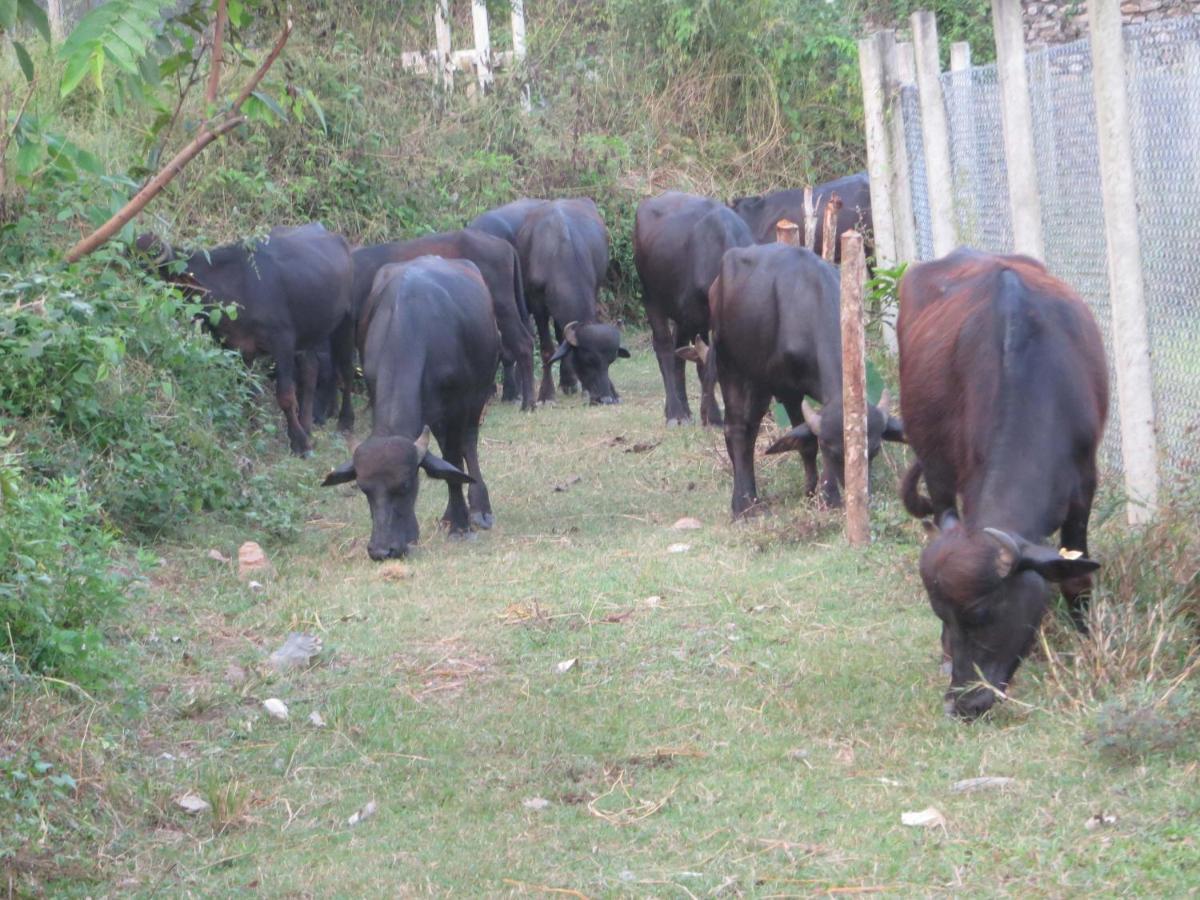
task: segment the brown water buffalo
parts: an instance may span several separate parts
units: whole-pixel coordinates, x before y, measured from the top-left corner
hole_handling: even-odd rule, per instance
[[[419,485],[417,468],[447,483],[450,498],[443,518],[452,535],[464,535],[471,527],[490,528],[494,520],[478,460],[478,432],[483,409],[491,393],[500,347],[492,298],[478,268],[469,261],[426,255],[406,263],[380,267],[360,315],[361,351],[373,416],[372,434],[354,450],[352,461],[330,472],[323,482],[325,486],[355,481],[368,499],[373,525],[367,554],[375,561],[404,555],[420,536],[414,509]],[[443,453],[441,459],[428,450],[431,430]],[[468,484],[469,509],[462,496],[462,484]]]
[[[932,516],[940,531],[921,553],[920,569],[933,609],[943,623],[943,647],[951,658],[952,678],[946,701],[946,712],[971,719],[986,711],[1009,682],[1033,642],[1048,601],[1048,582],[1058,582],[1078,625],[1084,625],[1086,594],[1098,563],[1088,558],[1087,526],[1097,479],[1095,457],[1107,415],[1108,391],[1105,357],[1100,334],[1090,311],[1076,294],[1033,259],[959,250],[942,259],[910,267],[901,284],[898,329],[902,402],[906,435],[918,459],[905,478],[902,491],[906,507],[916,517]],[[1060,529],[1063,552],[1042,543]],[[930,496],[918,494],[918,480],[923,476]]]
[[[530,410],[534,407],[533,384],[533,338],[528,326],[528,317],[519,262],[514,249],[506,242],[482,231],[467,229],[425,236],[407,241],[364,247],[353,252],[354,270],[352,301],[356,319],[371,290],[375,275],[383,265],[411,260],[427,254],[469,260],[477,266],[492,296],[497,324],[500,330],[502,359],[515,364],[523,409]]]
[[[351,432],[354,420],[351,392],[353,368],[353,333],[350,297],[352,274],[350,252],[345,239],[324,229],[318,222],[302,226],[274,228],[266,238],[245,244],[232,244],[190,254],[179,272],[176,253],[160,239],[146,234],[137,240],[139,251],[156,255],[155,262],[164,277],[188,291],[203,296],[211,329],[224,344],[239,351],[248,364],[261,354],[269,355],[276,365],[276,398],[285,416],[292,452],[305,456],[311,451],[310,433],[313,425],[313,404],[318,373],[315,351],[330,348],[333,365],[342,376],[342,400],[338,428]],[[229,303],[237,307],[236,317],[210,312]]]
[[[722,425],[721,414],[714,397],[715,367],[705,365],[709,327],[708,291],[719,271],[723,254],[729,249],[755,243],[745,222],[724,204],[692,194],[669,192],[641,201],[637,210],[634,232],[634,260],[643,288],[643,300],[665,389],[665,414],[668,426],[692,421],[686,390],[684,357],[696,362],[701,385],[701,420],[704,425]]]
[[[516,238],[522,264],[529,309],[536,321],[543,362],[543,372],[539,400],[548,401],[554,398],[552,363],[561,361],[560,386],[564,393],[573,393],[580,381],[593,404],[619,402],[619,396],[609,377],[609,367],[616,358],[630,355],[621,345],[617,327],[597,322],[597,294],[608,265],[608,232],[594,203],[589,198],[547,201],[528,212]],[[552,320],[558,342],[557,349],[549,331]]]
[[[802,422],[773,444],[768,453],[799,449],[805,464],[807,494],[814,494],[817,484],[816,458],[819,449],[823,460],[822,494],[827,505],[840,504],[838,484],[844,480],[844,463],[839,275],[836,268],[809,251],[778,243],[731,249],[723,257],[720,274],[710,290],[710,315],[716,368],[726,406],[724,433],[734,473],[732,508],[735,517],[743,514],[758,502],[754,470],[754,448],[760,425],[773,396],[779,399],[794,422]],[[884,440],[904,441],[904,427],[889,413],[886,399],[868,409],[868,454],[873,459]],[[806,402],[808,396],[825,404],[819,414]]]
[[[826,203],[830,195],[836,192],[843,203],[837,217],[837,235],[849,229],[856,229],[864,232],[864,249],[869,259],[874,254],[869,182],[865,172],[837,179],[814,187],[814,205],[816,218],[815,251],[820,254],[824,233],[823,220]],[[780,219],[787,219],[804,226],[804,191],[800,189],[786,189],[763,195],[737,198],[730,204],[734,211],[746,221],[757,243],[770,243],[776,241],[775,226]],[[835,244],[835,262],[840,262],[841,246],[839,240]]]

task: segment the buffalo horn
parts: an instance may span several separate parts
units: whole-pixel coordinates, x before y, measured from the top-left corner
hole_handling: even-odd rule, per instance
[[[567,324],[564,328],[564,341],[574,347],[578,347],[578,340],[576,330],[579,324],[576,320]]]
[[[820,434],[821,426],[821,414],[812,407],[807,398],[801,401],[802,414],[805,422],[814,434]]]
[[[418,464],[424,459],[428,451],[431,433],[429,427],[426,425],[419,436],[414,442],[416,448],[418,453]]]
[[[886,419],[890,414],[890,406],[891,400],[889,392],[886,388],[882,392],[877,407]]]

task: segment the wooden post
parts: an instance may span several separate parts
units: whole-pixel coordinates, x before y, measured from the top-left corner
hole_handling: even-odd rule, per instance
[[[437,64],[436,70],[439,74],[442,86],[448,92],[453,91],[454,70],[449,19],[449,0],[437,0],[434,10]]]
[[[492,68],[491,52],[487,8],[484,0],[472,0],[472,18],[475,46],[475,62],[479,87],[481,92],[485,92],[492,86],[494,78]]]
[[[776,224],[776,241],[790,246],[800,248],[800,243],[799,226],[795,223],[787,219],[779,219]]]
[[[841,235],[841,317],[845,467],[844,476],[847,539],[852,547],[864,547],[870,544],[868,445],[863,295],[866,270],[862,237],[857,231],[850,229]]]
[[[804,188],[804,239],[803,246],[811,250],[815,248],[815,239],[816,219],[813,195],[813,188],[810,184]]]
[[[1154,422],[1153,388],[1133,164],[1120,11],[1116,3],[1088,3],[1095,104],[1115,362],[1128,519],[1131,524],[1146,522],[1155,515],[1158,500],[1157,443]]]
[[[957,164],[957,179],[963,190],[958,192],[957,199],[959,203],[957,223],[959,241],[968,244],[977,244],[978,216],[975,204],[977,171],[976,137],[974,113],[974,90],[970,50],[970,44],[966,42],[951,43],[950,69],[955,75],[949,100],[952,110],[952,123],[954,138],[954,159]]]
[[[951,252],[958,244],[954,210],[954,190],[946,110],[941,83],[936,18],[932,12],[920,11],[912,13],[911,22],[916,58],[916,70],[921,110],[923,142],[932,230],[933,251],[936,258]]]
[[[838,237],[836,233],[838,216],[842,207],[842,200],[836,192],[831,192],[825,203],[822,226],[823,234],[821,253],[823,259],[831,263],[835,261]]]
[[[1028,87],[1021,0],[991,0],[996,46],[1009,200],[1015,251],[1032,256],[1040,260],[1044,258],[1044,241],[1031,109]],[[1090,6],[1105,5],[1093,2]]]

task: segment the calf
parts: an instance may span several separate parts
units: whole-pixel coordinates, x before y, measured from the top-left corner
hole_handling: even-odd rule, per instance
[[[638,204],[634,232],[634,260],[643,288],[643,300],[666,393],[665,414],[668,426],[691,421],[685,381],[684,358],[694,360],[701,383],[701,420],[704,425],[722,425],[721,413],[714,396],[715,366],[705,365],[709,327],[708,291],[719,271],[723,254],[729,249],[754,243],[749,228],[738,215],[716,200],[679,192],[668,192]]]
[[[760,425],[773,395],[779,399],[796,425],[766,452],[799,449],[805,465],[807,494],[814,494],[817,484],[816,458],[819,449],[823,459],[822,493],[827,505],[840,504],[838,484],[844,479],[841,345],[839,304],[840,290],[838,270],[809,251],[777,243],[727,250],[709,295],[713,343],[712,353],[726,406],[724,433],[734,473],[732,509],[735,516],[742,516],[758,502],[754,470],[754,448]],[[883,440],[904,441],[902,424],[889,414],[886,400],[868,408],[868,458],[876,456]],[[825,404],[818,415],[805,400],[808,396]]]
[[[901,391],[906,434],[917,458],[902,485],[905,505],[914,516],[932,515],[939,530],[920,556],[920,571],[933,609],[943,623],[943,648],[950,656],[952,676],[945,704],[948,713],[973,719],[991,707],[1032,645],[1049,597],[1047,582],[1058,582],[1079,627],[1084,624],[1086,595],[1098,563],[1088,558],[1087,525],[1097,480],[1095,457],[1106,419],[1108,399],[1107,371],[1101,337],[1090,311],[1074,292],[1032,259],[959,250],[942,259],[910,267],[901,284],[898,327]],[[1041,543],[1061,529],[1062,552]],[[930,495],[920,496],[917,482],[923,476]]]
[[[816,218],[815,251],[820,253],[824,237],[824,210],[830,196],[836,192],[843,203],[837,217],[836,235],[850,229],[861,230],[865,236],[864,250],[869,259],[874,254],[869,181],[866,173],[862,172],[815,186],[813,193],[813,202]],[[747,222],[756,243],[770,243],[776,240],[775,231],[777,222],[783,218],[802,225],[804,221],[804,191],[800,189],[786,189],[763,195],[737,198],[730,203],[733,210]],[[840,262],[840,241],[835,241],[835,262]]]
[[[573,393],[580,381],[593,404],[619,402],[619,396],[610,379],[609,366],[618,357],[629,357],[629,352],[620,346],[620,332],[613,326],[597,322],[597,294],[608,265],[608,232],[593,201],[586,199],[545,201],[527,214],[516,238],[522,264],[529,307],[536,323],[543,361],[543,376],[538,399],[544,402],[554,399],[552,363],[561,361],[560,386],[564,393]],[[549,331],[552,320],[558,342],[557,349]]]
[[[189,255],[180,273],[174,264],[177,254],[159,238],[144,234],[137,242],[141,252],[157,254],[155,261],[164,277],[188,291],[202,296],[210,328],[224,344],[239,351],[248,364],[261,354],[269,355],[276,365],[276,399],[285,416],[292,452],[303,456],[311,452],[310,432],[313,426],[313,402],[318,374],[316,351],[330,347],[333,365],[342,376],[342,400],[338,428],[351,432],[354,420],[351,392],[353,369],[353,327],[350,315],[352,267],[348,243],[316,222],[298,227],[277,227],[264,239],[245,244],[231,244]],[[228,303],[237,306],[236,317],[213,312]]]
[[[492,299],[477,267],[469,262],[425,255],[407,263],[385,265],[378,272],[359,320],[360,347],[373,415],[372,434],[354,450],[352,461],[329,473],[322,483],[327,486],[356,480],[367,498],[373,522],[368,554],[375,561],[401,556],[420,538],[414,509],[419,486],[417,468],[448,483],[449,499],[443,518],[453,536],[467,533],[471,525],[490,529],[494,520],[478,461],[478,430],[484,406],[490,396],[500,348]],[[431,430],[444,454],[441,459],[428,450]],[[469,484],[469,509],[462,496],[462,484]]]
[[[502,357],[507,364],[515,364],[523,409],[533,409],[533,338],[530,331],[519,262],[514,249],[504,241],[484,232],[469,229],[430,235],[407,241],[364,247],[353,251],[354,271],[352,302],[356,320],[371,291],[376,273],[386,264],[408,261],[429,254],[450,258],[469,260],[477,266],[493,300],[495,317],[500,331]]]

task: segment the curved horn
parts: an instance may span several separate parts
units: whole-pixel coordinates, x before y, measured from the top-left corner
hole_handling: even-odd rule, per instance
[[[578,347],[577,329],[579,325],[579,321],[574,321],[567,324],[564,328],[564,341],[574,347]]]
[[[431,434],[429,427],[425,425],[419,437],[413,442],[418,452],[418,463],[424,459],[428,451]]]
[[[821,414],[816,410],[812,406],[807,398],[802,400],[801,408],[804,420],[814,434],[820,434],[821,426]]]
[[[693,345],[699,358],[701,365],[706,365],[709,352],[709,347],[705,342],[701,336],[697,335],[693,340]]]
[[[890,414],[890,407],[891,401],[890,394],[887,388],[884,388],[881,394],[877,407],[886,419]]]

